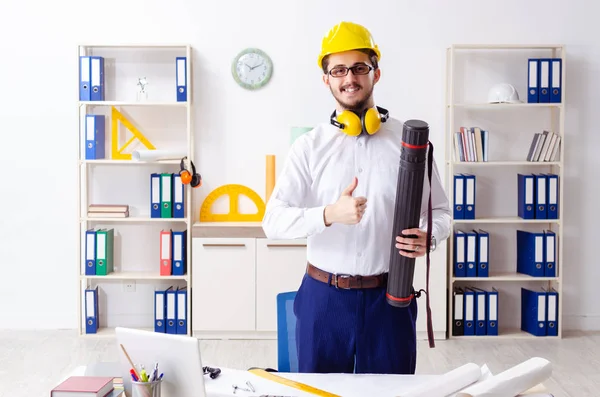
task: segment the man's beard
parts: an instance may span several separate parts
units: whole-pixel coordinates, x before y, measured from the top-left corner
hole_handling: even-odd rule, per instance
[[[360,89],[363,94],[362,98],[356,98],[351,102],[345,102],[342,97],[342,93],[338,91],[334,91],[330,85],[330,90],[333,96],[343,109],[352,111],[359,114],[366,108],[369,101],[372,95],[374,87],[372,85],[368,91],[364,91],[363,87],[357,84],[353,84]],[[349,86],[343,86],[339,88],[340,91]]]

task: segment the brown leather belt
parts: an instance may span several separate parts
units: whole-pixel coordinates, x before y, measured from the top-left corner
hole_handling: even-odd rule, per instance
[[[324,271],[314,266],[309,261],[307,264],[307,274],[314,279],[341,289],[351,289],[374,288],[382,287],[386,286],[388,273],[384,273],[379,275],[371,276],[355,276],[344,274],[335,274]]]

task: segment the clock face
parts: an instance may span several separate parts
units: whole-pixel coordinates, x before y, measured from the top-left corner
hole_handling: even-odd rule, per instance
[[[256,89],[262,87],[270,80],[273,67],[271,60],[267,54],[260,50],[256,49],[246,49],[235,57],[232,66],[232,73],[235,80],[238,84],[244,88],[251,89]]]

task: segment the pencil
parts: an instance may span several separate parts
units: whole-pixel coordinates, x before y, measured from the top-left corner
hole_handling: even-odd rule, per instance
[[[137,378],[141,380],[141,376],[140,375],[137,371],[135,366],[132,361],[126,350],[122,344],[120,344],[120,346],[124,353],[137,377]]]

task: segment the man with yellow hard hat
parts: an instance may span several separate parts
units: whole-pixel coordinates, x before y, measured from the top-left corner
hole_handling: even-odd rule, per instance
[[[336,101],[336,108],[326,121],[295,140],[267,204],[263,227],[267,238],[278,239],[307,238],[307,268],[294,302],[299,372],[336,373],[344,372],[414,374],[416,365],[416,332],[417,304],[414,298],[407,308],[394,307],[386,302],[386,286],[390,255],[390,238],[393,228],[403,123],[389,116],[387,109],[374,105],[373,90],[381,75],[379,64],[381,53],[368,29],[355,23],[341,22],[333,27],[323,39],[318,64],[323,71],[323,80]],[[396,246],[400,255],[414,258],[426,255],[427,235],[423,229],[427,220],[427,203],[430,192],[433,207],[431,248],[449,236],[451,214],[447,197],[442,186],[436,163],[433,159],[431,188],[426,180],[423,185],[421,228],[405,230],[403,234],[417,236],[413,238],[396,237]]]

